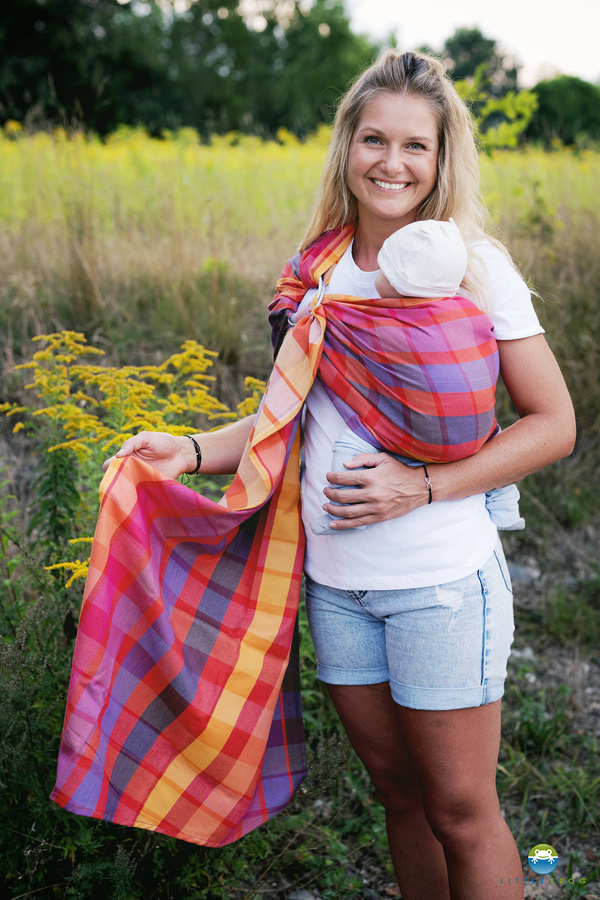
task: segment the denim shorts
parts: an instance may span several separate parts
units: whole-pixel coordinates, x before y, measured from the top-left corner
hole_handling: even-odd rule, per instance
[[[480,706],[499,700],[503,693],[514,626],[511,582],[502,548],[499,542],[495,552],[482,568],[467,577],[437,586],[396,590],[343,590],[321,585],[306,577],[306,608],[318,665],[318,677],[325,683],[340,685],[359,685],[389,682],[394,700],[400,705],[415,709],[446,710]]]

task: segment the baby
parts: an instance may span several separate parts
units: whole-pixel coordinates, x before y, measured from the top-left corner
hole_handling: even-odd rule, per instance
[[[459,230],[452,219],[446,222],[431,220],[419,221],[403,227],[389,237],[384,243],[378,255],[379,271],[375,280],[375,287],[381,297],[413,297],[433,300],[457,295],[467,267],[467,252]],[[503,530],[519,530],[525,527],[525,520],[520,517],[518,503],[519,493],[515,484],[490,491],[486,495],[486,507],[494,524]],[[373,453],[382,451],[346,428],[335,443],[333,449],[332,470],[345,470],[342,464],[360,453]],[[333,516],[325,515],[311,522],[311,530],[318,535],[344,534],[346,529],[340,531],[329,528]],[[405,457],[397,457],[407,464],[420,465],[418,461],[413,462]],[[359,526],[351,531],[363,529],[367,526]]]

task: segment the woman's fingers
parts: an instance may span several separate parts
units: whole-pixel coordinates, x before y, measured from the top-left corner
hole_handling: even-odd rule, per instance
[[[129,455],[132,455],[136,450],[141,449],[146,446],[145,440],[141,439],[141,435],[137,435],[124,441],[121,447],[115,455],[118,458],[122,458]]]
[[[362,467],[366,467],[373,468],[384,463],[388,455],[377,452],[378,453],[359,453],[351,459],[344,462],[344,465],[350,472],[354,469]],[[340,472],[334,474],[344,474],[346,473],[341,472]]]
[[[145,431],[125,440],[116,455],[119,459],[133,454],[143,455],[144,458],[149,459],[153,457],[161,458],[165,456],[174,454],[178,448],[178,440],[168,433],[158,432],[145,432]]]
[[[125,440],[115,455],[104,462],[102,467],[105,472],[112,460],[133,456],[148,463],[169,477],[176,478],[186,469],[186,462],[182,455],[182,450],[185,445],[180,438],[164,432],[142,432]]]
[[[102,471],[106,472],[110,464],[115,458],[115,456],[112,456],[103,462],[102,467]]]
[[[141,432],[141,433],[125,440],[119,450],[112,456],[106,460],[104,462],[102,466],[103,471],[106,471],[111,462],[117,458],[123,458],[127,456],[132,455],[137,451],[145,449],[148,445],[147,437],[145,432]]]
[[[336,501],[324,505],[325,511],[341,520],[338,524],[339,529],[349,528],[402,516],[428,502],[428,494],[421,467],[408,466],[384,453],[374,454],[361,454],[353,459],[349,465],[371,466],[357,470],[350,468],[346,471],[328,473],[327,477],[330,484],[323,490],[328,501]]]

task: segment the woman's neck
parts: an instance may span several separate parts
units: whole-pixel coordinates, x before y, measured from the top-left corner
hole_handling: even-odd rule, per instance
[[[384,242],[398,227],[394,224],[390,223],[387,228],[383,226],[373,228],[368,226],[361,226],[361,222],[359,219],[354,236],[352,251],[353,258],[356,265],[363,271],[374,271],[379,268],[377,258],[380,250]]]
[[[352,247],[352,257],[357,267],[363,271],[368,272],[372,272],[378,269],[377,257],[381,245],[375,249],[367,248],[363,242],[359,240],[355,236]]]

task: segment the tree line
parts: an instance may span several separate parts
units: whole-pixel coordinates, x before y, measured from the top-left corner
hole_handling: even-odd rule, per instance
[[[337,100],[351,79],[374,58],[382,47],[366,37],[353,33],[343,0],[158,0],[3,0],[0,15],[0,123],[15,119],[33,130],[58,124],[85,128],[103,135],[123,124],[145,127],[152,135],[189,126],[203,135],[239,131],[272,137],[282,127],[302,137],[330,119]],[[563,76],[536,85],[537,106],[522,137],[535,141],[573,143],[584,137],[600,141],[600,88],[578,78]],[[453,79],[475,79],[481,88],[477,96],[499,99],[518,93],[518,65],[477,29],[459,28],[439,50],[423,48],[445,59]]]

